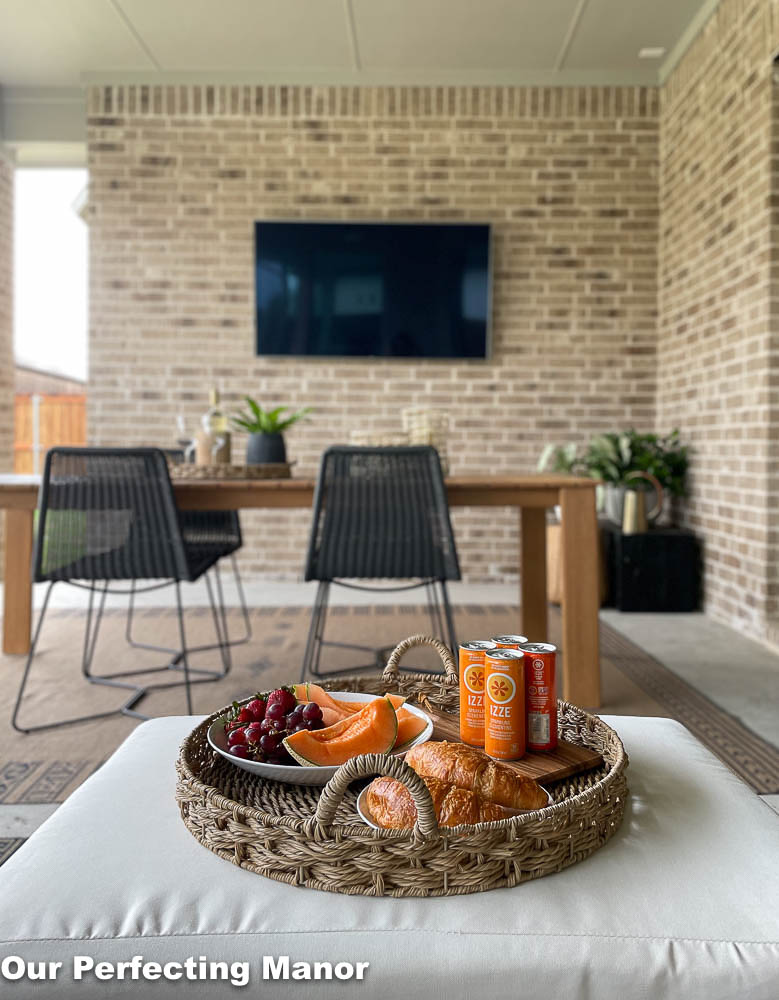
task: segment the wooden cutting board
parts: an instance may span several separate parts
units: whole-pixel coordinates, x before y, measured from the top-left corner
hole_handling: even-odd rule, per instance
[[[501,762],[523,775],[534,779],[543,785],[580,772],[598,767],[603,764],[603,757],[596,751],[560,740],[555,751],[540,753],[528,752],[521,760]],[[452,714],[446,713],[427,705],[421,705],[422,710],[428,714],[433,721],[434,727],[431,739],[440,741],[461,742],[459,732],[459,718]]]

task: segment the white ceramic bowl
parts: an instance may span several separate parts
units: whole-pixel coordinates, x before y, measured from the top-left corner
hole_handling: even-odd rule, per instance
[[[235,757],[228,752],[224,719],[218,719],[210,726],[207,736],[210,746],[218,753],[237,767],[263,778],[295,784],[306,785],[325,785],[338,769],[338,766],[303,766],[263,763]],[[404,753],[413,746],[428,740],[432,734],[433,724],[429,716],[414,705],[404,704],[405,708],[425,721],[426,726],[419,736],[392,752],[396,754]],[[329,691],[330,696],[337,700],[360,702],[369,702],[379,696],[365,693]]]

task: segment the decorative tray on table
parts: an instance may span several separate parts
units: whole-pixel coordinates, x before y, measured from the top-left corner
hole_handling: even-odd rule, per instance
[[[182,744],[178,758],[176,796],[184,824],[200,843],[221,857],[245,869],[290,884],[343,893],[376,896],[432,896],[464,894],[510,886],[563,869],[589,856],[612,836],[622,821],[627,791],[627,756],[617,733],[597,717],[561,700],[558,704],[558,729],[561,743],[555,755],[528,755],[514,765],[539,781],[549,791],[553,804],[500,821],[440,829],[425,783],[399,756],[371,754],[355,757],[340,767],[324,788],[263,779],[240,769],[213,750],[208,741],[208,731],[229,709],[219,711],[197,726]],[[416,635],[397,645],[381,677],[337,678],[329,687],[372,694],[399,693],[417,702],[434,721],[433,738],[454,739],[453,719],[459,704],[457,671],[449,649],[437,640]],[[357,810],[357,798],[364,785],[351,783],[379,774],[390,775],[406,784],[417,807],[417,823],[412,830],[384,830],[368,827]],[[443,674],[401,675],[397,667],[406,650],[419,645],[433,646],[446,667]]]
[[[242,465],[222,463],[210,465],[200,465],[188,463],[169,463],[169,471],[171,479],[178,480],[224,480],[291,479],[291,467],[295,462],[251,464]]]

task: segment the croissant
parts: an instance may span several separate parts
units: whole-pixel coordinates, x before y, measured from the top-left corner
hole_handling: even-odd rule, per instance
[[[424,781],[431,795],[439,825],[447,827],[506,819],[514,815],[514,811],[484,800],[472,792],[430,777],[424,777]],[[375,821],[380,827],[388,829],[411,829],[417,818],[417,810],[411,793],[405,785],[392,777],[381,777],[374,780],[366,790],[367,805]]]
[[[534,780],[518,774],[514,769],[492,760],[482,750],[459,743],[437,742],[431,741],[413,747],[406,756],[405,761],[423,778],[435,778],[460,788],[472,791],[485,800],[511,809],[526,810],[538,809],[548,805],[547,794]]]

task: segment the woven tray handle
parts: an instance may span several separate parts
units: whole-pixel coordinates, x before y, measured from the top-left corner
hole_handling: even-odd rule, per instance
[[[315,817],[316,823],[326,832],[332,823],[339,805],[349,784],[356,779],[378,775],[390,776],[404,783],[411,793],[417,809],[417,821],[413,831],[424,837],[434,835],[439,829],[431,796],[425,784],[416,772],[399,757],[380,754],[366,754],[355,757],[343,764],[325,786],[319,800]]]
[[[458,684],[458,674],[456,665],[450,649],[441,641],[432,637],[419,634],[405,639],[396,646],[389,658],[382,676],[383,683],[391,683],[397,680],[399,663],[404,654],[409,650],[418,646],[429,646],[436,650],[442,660],[445,670],[445,683],[452,685]]]

